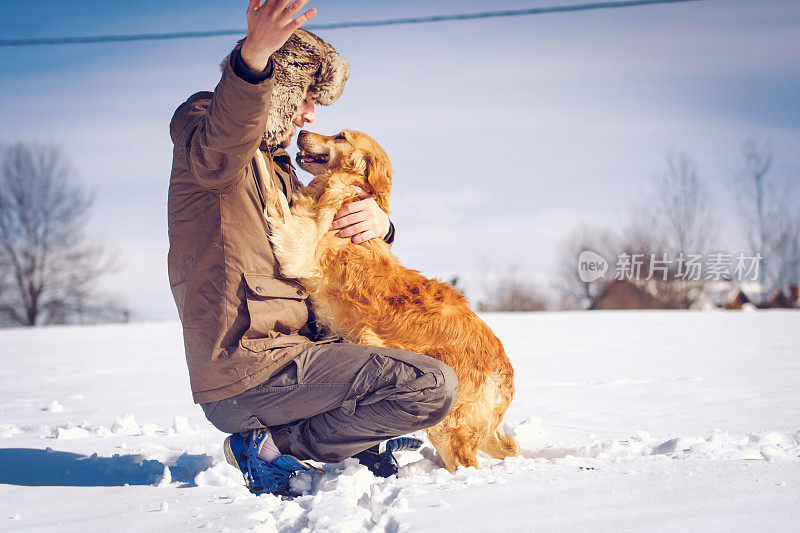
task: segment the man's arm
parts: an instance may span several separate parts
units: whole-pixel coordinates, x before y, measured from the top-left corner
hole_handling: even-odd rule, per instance
[[[187,110],[187,116],[181,118],[186,124],[176,144],[194,179],[202,186],[214,190],[224,190],[238,183],[246,172],[245,168],[249,163],[263,135],[266,124],[266,112],[271,94],[271,80],[256,84],[251,84],[236,75],[229,64],[223,66],[223,74],[207,106],[194,106]]]
[[[314,16],[317,12],[312,8],[297,18],[291,19],[309,0],[298,0],[290,4],[290,0],[276,0],[270,1],[250,0],[247,12],[248,31],[240,50],[231,54],[231,61],[223,67],[223,76],[216,88],[210,104],[201,119],[190,122],[179,141],[191,173],[200,184],[211,189],[222,190],[235,185],[245,173],[248,164],[259,144],[266,128],[267,112],[271,95],[271,71],[270,56],[287,41],[292,32]]]

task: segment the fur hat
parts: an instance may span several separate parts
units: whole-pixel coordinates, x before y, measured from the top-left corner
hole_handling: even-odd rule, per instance
[[[265,137],[266,145],[275,146],[287,142],[286,135],[290,131],[293,116],[304,99],[308,90],[318,104],[327,106],[336,101],[343,91],[345,83],[349,75],[349,66],[333,47],[312,33],[302,29],[296,29],[284,45],[271,56],[273,67],[273,89],[268,113]],[[241,40],[236,48],[241,48]]]

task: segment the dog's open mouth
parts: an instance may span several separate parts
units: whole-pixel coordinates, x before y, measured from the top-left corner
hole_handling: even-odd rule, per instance
[[[329,154],[314,154],[301,149],[297,154],[296,159],[299,164],[324,164],[328,162],[329,158]]]

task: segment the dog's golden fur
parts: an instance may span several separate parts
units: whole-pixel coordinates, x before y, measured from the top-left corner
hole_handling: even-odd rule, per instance
[[[304,132],[299,138],[298,165],[315,175],[311,183],[294,195],[291,207],[267,178],[271,201],[267,205],[271,241],[283,275],[298,279],[309,292],[318,322],[354,343],[403,349],[432,356],[448,364],[459,377],[459,392],[454,408],[443,421],[428,430],[429,438],[451,472],[460,465],[477,467],[476,453],[481,450],[498,459],[520,454],[516,440],[502,431],[500,424],[513,395],[513,369],[500,341],[489,328],[469,307],[465,298],[448,284],[426,278],[417,272],[403,267],[384,241],[376,238],[358,246],[329,232],[334,215],[342,205],[356,199],[355,185],[373,194],[379,206],[388,213],[392,171],[389,159],[381,147],[367,135],[350,130],[330,137]]]

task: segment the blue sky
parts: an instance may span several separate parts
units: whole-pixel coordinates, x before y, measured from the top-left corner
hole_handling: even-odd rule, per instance
[[[395,179],[392,209],[399,236],[393,250],[405,264],[433,275],[477,275],[487,263],[498,268],[512,262],[545,286],[555,273],[557,243],[580,223],[621,227],[629,211],[665,167],[664,156],[668,150],[685,150],[697,160],[701,176],[712,191],[728,248],[740,247],[730,183],[739,166],[741,143],[754,136],[769,141],[776,155],[771,180],[800,183],[800,3],[791,0],[771,1],[710,0],[702,2],[599,11],[405,26],[319,31],[350,61],[352,73],[343,97],[332,108],[319,108],[312,130],[326,133],[345,128],[363,130],[379,140],[393,160]],[[104,287],[121,296],[141,318],[175,317],[166,277],[166,197],[171,155],[168,123],[174,109],[194,91],[212,89],[219,76],[218,63],[235,42],[234,36],[207,39],[0,49],[0,142],[40,139],[59,143],[72,161],[83,183],[97,195],[89,233],[117,248],[125,268],[104,281]],[[243,28],[246,2],[142,1],[134,2],[4,2],[0,36],[12,38]],[[556,0],[507,2],[353,2],[311,1],[320,13],[313,22],[336,22],[570,4]]]

